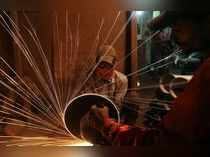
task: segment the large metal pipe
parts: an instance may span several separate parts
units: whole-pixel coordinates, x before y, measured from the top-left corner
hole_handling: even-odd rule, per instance
[[[66,128],[69,133],[74,137],[77,138],[82,139],[80,129],[80,121],[85,114],[89,111],[92,105],[97,105],[95,106],[101,107],[101,105],[108,107],[109,111],[109,116],[114,119],[118,122],[120,122],[120,117],[118,109],[112,101],[106,97],[98,94],[91,93],[87,93],[76,97],[73,99],[71,101],[67,106],[65,109],[64,114],[63,120]]]
[[[186,76],[182,75],[175,75],[175,78],[170,82],[169,87],[169,92],[173,98],[177,98],[177,96],[183,92],[187,84],[192,78],[192,76],[191,75],[187,76],[186,74]]]
[[[193,76],[191,75],[183,75],[169,74],[165,74],[167,75],[163,75],[160,79],[159,83],[159,87],[162,92],[166,94],[170,94],[173,98],[176,98],[184,89],[187,83],[191,80]]]
[[[164,75],[160,78],[159,85],[160,90],[165,94],[170,94],[169,89],[169,85],[171,81],[175,78],[172,74],[168,74]]]

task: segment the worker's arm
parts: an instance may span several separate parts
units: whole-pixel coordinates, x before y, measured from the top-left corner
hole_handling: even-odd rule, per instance
[[[193,79],[191,80],[185,89],[185,91],[179,95],[177,99],[173,102],[171,111],[164,117],[163,121],[163,125],[164,129],[171,133],[175,133],[180,135],[188,140],[194,141],[202,138],[206,136],[207,136],[207,132],[209,132],[210,128],[209,126],[207,126],[210,113],[209,101],[210,83],[210,76],[209,72],[210,66],[210,60],[209,58],[206,62],[201,65],[194,75]]]
[[[121,79],[116,81],[116,85],[115,96],[114,98],[115,102],[118,106],[119,108],[122,104],[122,102],[127,92],[128,86],[128,81],[126,76],[123,76]]]

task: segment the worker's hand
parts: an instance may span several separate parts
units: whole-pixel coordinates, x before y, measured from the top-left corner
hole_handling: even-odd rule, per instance
[[[109,112],[108,107],[104,106],[105,107],[98,107],[95,105],[94,104],[91,108],[90,113],[90,119],[92,122],[93,127],[97,129],[98,130],[99,130],[103,129],[106,124],[106,122],[109,118]]]

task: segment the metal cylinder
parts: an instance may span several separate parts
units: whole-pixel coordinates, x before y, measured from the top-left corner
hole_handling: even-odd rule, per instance
[[[91,109],[92,105],[97,105],[95,106],[102,107],[99,105],[104,104],[102,105],[108,107],[109,111],[109,116],[114,119],[118,122],[120,122],[120,117],[118,109],[112,101],[106,97],[98,94],[88,93],[76,97],[70,101],[66,108],[65,108],[63,120],[66,128],[71,135],[76,138],[82,138],[80,133],[80,121],[83,116]]]

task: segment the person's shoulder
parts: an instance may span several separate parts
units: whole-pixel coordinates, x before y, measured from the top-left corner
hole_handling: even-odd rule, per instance
[[[116,70],[114,72],[117,79],[121,80],[123,82],[127,82],[128,80],[126,75]]]

